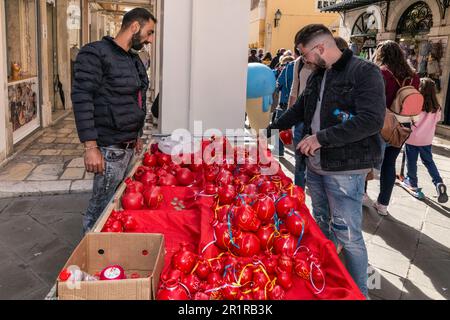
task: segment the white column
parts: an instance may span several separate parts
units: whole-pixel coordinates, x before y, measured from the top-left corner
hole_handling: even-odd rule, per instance
[[[161,124],[161,132],[170,134],[174,129],[181,128],[193,129],[194,121],[199,120],[203,121],[203,129],[216,128],[222,130],[243,128],[246,102],[247,58],[248,33],[250,9],[250,0],[231,1],[227,0],[164,0],[162,11],[162,40],[161,105],[162,109]]]
[[[0,73],[0,107],[0,130],[0,162],[3,161],[12,150],[12,129],[10,123],[10,117],[7,94],[7,58],[6,56],[7,52],[6,41],[5,14],[4,1],[0,1]]]
[[[46,0],[39,0],[40,10],[40,19],[41,25],[38,27],[42,29],[41,30],[40,48],[39,48],[41,67],[40,87],[42,100],[41,103],[42,127],[47,127],[51,124],[52,120],[52,105],[50,101],[50,92],[53,79],[49,79],[48,68],[49,59],[53,58],[49,56],[48,45],[48,36],[49,32],[52,32],[47,24],[47,13]]]
[[[203,129],[216,128],[222,130],[243,128],[245,116],[247,72],[248,58],[248,33],[250,9],[250,1],[243,0],[239,1],[219,0],[194,0],[192,40],[191,75],[191,90],[189,128],[193,130],[194,121],[203,120]]]
[[[160,94],[160,104],[161,110],[159,127],[162,133],[169,133],[178,128],[188,128],[188,114],[190,99],[190,80],[192,17],[192,0],[163,0],[158,3],[161,8],[161,12],[160,21],[162,36],[160,61],[155,63],[161,63]]]

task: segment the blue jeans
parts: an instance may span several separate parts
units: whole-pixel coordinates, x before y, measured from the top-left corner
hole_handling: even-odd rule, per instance
[[[436,185],[443,182],[432,156],[431,145],[427,146],[415,146],[406,144],[407,173],[407,177],[412,187],[418,187],[417,168],[417,164],[419,153],[423,164],[427,169],[432,179],[433,184]]]
[[[280,156],[284,156],[284,145],[280,139],[278,134],[274,135],[275,140],[274,149],[274,154]],[[274,117],[274,121],[280,118],[286,111],[278,107],[277,107],[274,112],[275,113]]]
[[[93,185],[93,193],[91,198],[85,215],[83,218],[83,229],[85,233],[93,227],[100,215],[106,207],[109,202],[112,198],[117,188],[124,178],[134,152],[134,149],[123,149],[108,147],[99,147],[105,159],[105,170],[104,174],[95,174]]]
[[[368,256],[362,233],[362,202],[364,191],[364,186],[366,175],[362,174],[348,175],[319,175],[307,169],[307,186],[311,194],[313,213],[314,218],[322,231],[327,238],[334,242],[337,248],[342,248],[345,259],[347,269],[363,294],[367,297],[368,293],[367,283],[368,277]]]
[[[295,177],[294,181],[295,185],[302,187],[304,190],[305,186],[305,175],[306,165],[305,161],[302,161],[302,157],[300,153],[297,149],[297,145],[299,144],[303,137],[303,130],[304,126],[303,122],[296,125],[294,131],[294,135],[293,139],[295,152]]]
[[[396,161],[401,151],[401,148],[394,147],[389,145],[387,145],[384,152],[384,156],[380,172],[380,192],[377,201],[381,204],[386,206],[389,205],[395,183],[396,177]]]

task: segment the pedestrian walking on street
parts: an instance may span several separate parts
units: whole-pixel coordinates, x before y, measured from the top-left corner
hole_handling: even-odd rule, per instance
[[[440,175],[432,156],[432,142],[436,129],[436,124],[440,121],[442,112],[436,96],[436,87],[434,81],[428,77],[421,79],[419,90],[424,97],[424,103],[423,110],[418,121],[414,122],[412,128],[412,132],[409,138],[406,142],[407,176],[403,182],[413,190],[418,188],[417,167],[418,155],[421,159],[427,169],[437,190],[438,202],[443,203],[448,202],[447,188]]]
[[[420,82],[420,78],[409,65],[401,48],[396,42],[390,40],[380,43],[375,54],[375,62],[381,69],[385,84],[386,105],[388,109],[392,104],[396,96],[397,92],[402,86],[403,82],[418,89]],[[379,214],[384,216],[388,214],[388,207],[392,194],[396,178],[396,161],[401,150],[401,147],[395,147],[390,145],[386,145],[380,175],[380,192],[374,206]],[[403,126],[411,128],[412,117],[404,117],[399,120]]]
[[[77,129],[80,141],[85,144],[85,154],[84,158],[86,170],[95,174],[94,178],[93,191],[83,222],[83,226],[85,233],[92,228],[99,216],[113,196],[118,186],[124,178],[134,152],[141,153],[143,146],[141,138],[146,114],[146,94],[149,82],[145,68],[139,56],[130,49],[141,50],[145,44],[152,44],[156,19],[150,12],[142,8],[135,8],[124,15],[121,28],[116,38],[106,36],[102,40],[88,44],[80,50],[75,65],[75,76],[72,92],[73,107]]]
[[[272,60],[272,56],[270,52],[267,52],[264,56],[262,60],[262,63],[266,65],[267,66],[269,66]]]
[[[368,295],[367,280],[368,256],[362,233],[362,202],[365,178],[370,169],[381,164],[382,141],[379,133],[384,123],[385,109],[385,96],[383,79],[379,68],[374,64],[355,57],[350,49],[342,51],[338,48],[330,30],[323,25],[313,24],[305,27],[298,32],[295,39],[295,44],[301,52],[302,59],[307,63],[313,64],[317,68],[309,78],[305,89],[294,105],[279,119],[268,127],[268,137],[271,129],[285,130],[300,122],[304,122],[304,138],[296,148],[307,158],[307,186],[311,195],[314,217],[323,233],[335,243],[338,252],[343,252],[347,269],[364,295]]]
[[[257,56],[257,50],[255,49],[251,49],[250,54],[250,56],[248,58],[248,63],[260,63],[260,59]]]
[[[275,69],[278,67],[280,60],[280,59],[284,54],[286,51],[286,49],[282,48],[278,50],[276,55],[273,59],[270,65],[270,68],[274,70]]]
[[[279,92],[279,103],[277,107],[274,112],[273,120],[280,118],[287,109],[289,101],[290,93],[293,81],[294,58],[290,56],[286,56],[281,58],[280,63],[280,68],[281,72],[277,78],[277,89]],[[275,151],[275,155],[284,156],[284,145],[281,140],[276,138],[274,147]]]

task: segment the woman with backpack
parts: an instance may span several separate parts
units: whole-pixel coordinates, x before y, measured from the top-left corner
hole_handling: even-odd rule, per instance
[[[386,104],[387,108],[390,108],[396,98],[397,92],[402,86],[409,85],[419,89],[420,79],[416,72],[411,68],[407,61],[404,53],[398,44],[394,41],[388,40],[379,44],[375,56],[375,63],[379,65],[385,82]],[[395,147],[387,144],[385,149],[383,162],[381,167],[380,178],[380,192],[377,200],[374,206],[379,214],[384,216],[388,214],[388,206],[390,201],[396,178],[396,161],[401,150],[401,147]],[[412,117],[405,117],[401,124],[406,127],[411,127]]]
[[[437,190],[438,198],[438,203],[444,203],[448,201],[447,189],[440,175],[432,156],[432,142],[436,129],[436,124],[441,120],[441,108],[437,100],[436,91],[436,86],[433,80],[428,78],[421,79],[419,90],[424,97],[424,101],[423,110],[418,121],[416,121],[412,127],[412,132],[406,143],[407,175],[404,181],[405,184],[414,191],[418,188],[417,169],[417,163],[419,154],[423,163],[427,169]]]

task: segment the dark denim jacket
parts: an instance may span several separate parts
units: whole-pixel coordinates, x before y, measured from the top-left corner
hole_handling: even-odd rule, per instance
[[[346,171],[379,167],[382,160],[382,139],[379,133],[383,127],[386,105],[384,81],[379,68],[374,64],[354,56],[351,50],[345,50],[341,58],[328,70],[320,115],[320,122],[321,130],[316,134],[321,146],[321,166],[324,171]],[[283,116],[267,128],[285,130],[300,122],[304,122],[304,135],[311,134],[311,124],[316,108],[325,69],[321,69],[313,73],[308,80],[306,88],[293,107],[288,110]],[[337,108],[353,116],[350,120],[344,121],[334,114]]]

